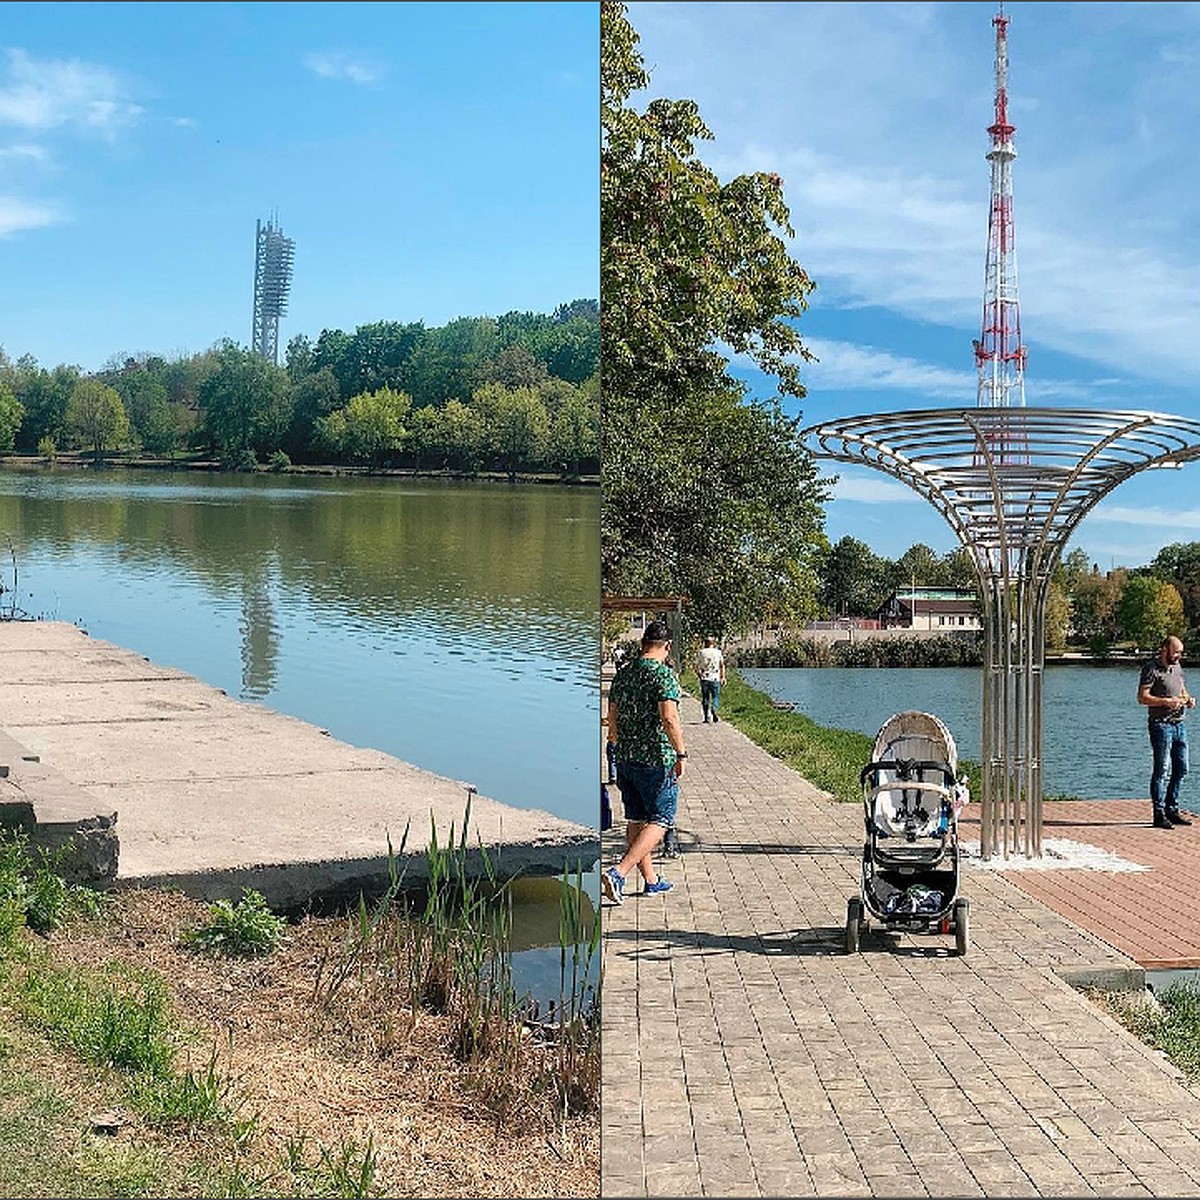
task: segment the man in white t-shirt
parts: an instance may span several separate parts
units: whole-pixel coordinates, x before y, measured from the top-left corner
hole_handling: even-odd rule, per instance
[[[706,636],[704,646],[697,652],[696,663],[696,670],[701,686],[701,700],[705,723],[709,722],[711,712],[711,720],[715,722],[719,721],[718,710],[721,686],[726,681],[726,669],[722,651],[717,647],[715,636]]]

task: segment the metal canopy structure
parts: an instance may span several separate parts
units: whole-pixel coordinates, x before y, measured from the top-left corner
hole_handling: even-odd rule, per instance
[[[976,571],[983,609],[984,664],[982,686],[982,856],[1042,855],[1042,699],[1046,600],[1052,572],[1065,545],[1085,515],[1118,485],[1146,468],[1174,466],[1200,458],[1200,422],[1160,413],[1016,407],[984,407],[969,409],[942,409],[854,416],[809,427],[801,435],[814,456],[878,469],[914,489],[944,517],[969,555]]]

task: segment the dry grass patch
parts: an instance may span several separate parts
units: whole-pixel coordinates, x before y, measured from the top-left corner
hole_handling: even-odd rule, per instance
[[[452,1053],[453,1017],[409,1010],[399,997],[394,980],[369,972],[349,978],[332,1003],[323,1003],[315,985],[322,967],[343,950],[352,925],[348,918],[306,918],[290,926],[278,948],[266,958],[228,958],[199,953],[184,944],[184,935],[206,922],[208,905],[155,890],[117,893],[103,918],[73,923],[52,935],[47,944],[56,968],[110,969],[113,962],[163,978],[178,1025],[192,1034],[178,1053],[178,1067],[199,1073],[211,1068],[228,1082],[235,1122],[178,1135],[155,1129],[137,1115],[111,1140],[155,1154],[178,1155],[183,1142],[199,1164],[180,1184],[202,1190],[167,1193],[181,1195],[594,1196],[599,1194],[598,1115],[595,1109],[563,1121],[554,1104],[524,1095],[491,1107],[480,1098],[479,1063],[463,1062]],[[522,1038],[516,1050],[531,1076],[534,1058],[552,1051]],[[36,1058],[38,1081],[68,1066]],[[81,1091],[67,1092],[77,1129]]]

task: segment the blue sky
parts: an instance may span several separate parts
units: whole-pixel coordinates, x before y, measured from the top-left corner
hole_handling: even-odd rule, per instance
[[[280,352],[290,337],[386,319],[440,324],[459,316],[552,310],[559,302],[598,296],[598,5],[587,3],[6,3],[0,33],[0,342],[12,359],[30,352],[45,366],[67,361],[93,371],[115,354],[150,352],[169,356],[203,350],[225,336],[246,345],[250,336],[256,220],[275,213],[297,247],[290,307],[280,326]]]
[[[980,331],[989,190],[987,127],[993,119],[994,3],[727,3],[698,5],[650,2],[628,8],[652,79],[648,95],[694,98],[716,141],[700,144],[701,157],[723,178],[759,168],[781,173],[796,232],[792,250],[818,285],[799,328],[821,363],[806,369],[805,424],[860,413],[975,404],[976,380],[971,344]],[[1009,16],[1009,115],[1015,125],[1014,204],[1023,337],[1030,353],[1025,386],[1029,405],[1155,410],[1200,419],[1200,159],[1195,150],[1200,118],[1200,6],[1181,4],[1006,3]],[[1123,485],[1086,518],[1073,542],[1104,567],[1147,563],[1165,543],[1200,540],[1200,463],[1172,472],[1150,472]],[[844,468],[826,527],[833,540],[850,533],[893,558],[918,539],[944,553],[956,544],[946,524],[914,493],[876,472]],[[745,372],[757,395],[772,390],[760,374]]]

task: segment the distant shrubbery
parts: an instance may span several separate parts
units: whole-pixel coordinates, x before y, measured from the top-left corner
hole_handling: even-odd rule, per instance
[[[974,666],[982,664],[982,644],[979,634],[928,638],[908,637],[886,638],[864,638],[854,641],[830,642],[807,638],[786,641],[777,646],[738,650],[729,657],[735,665],[746,667],[907,667]]]

